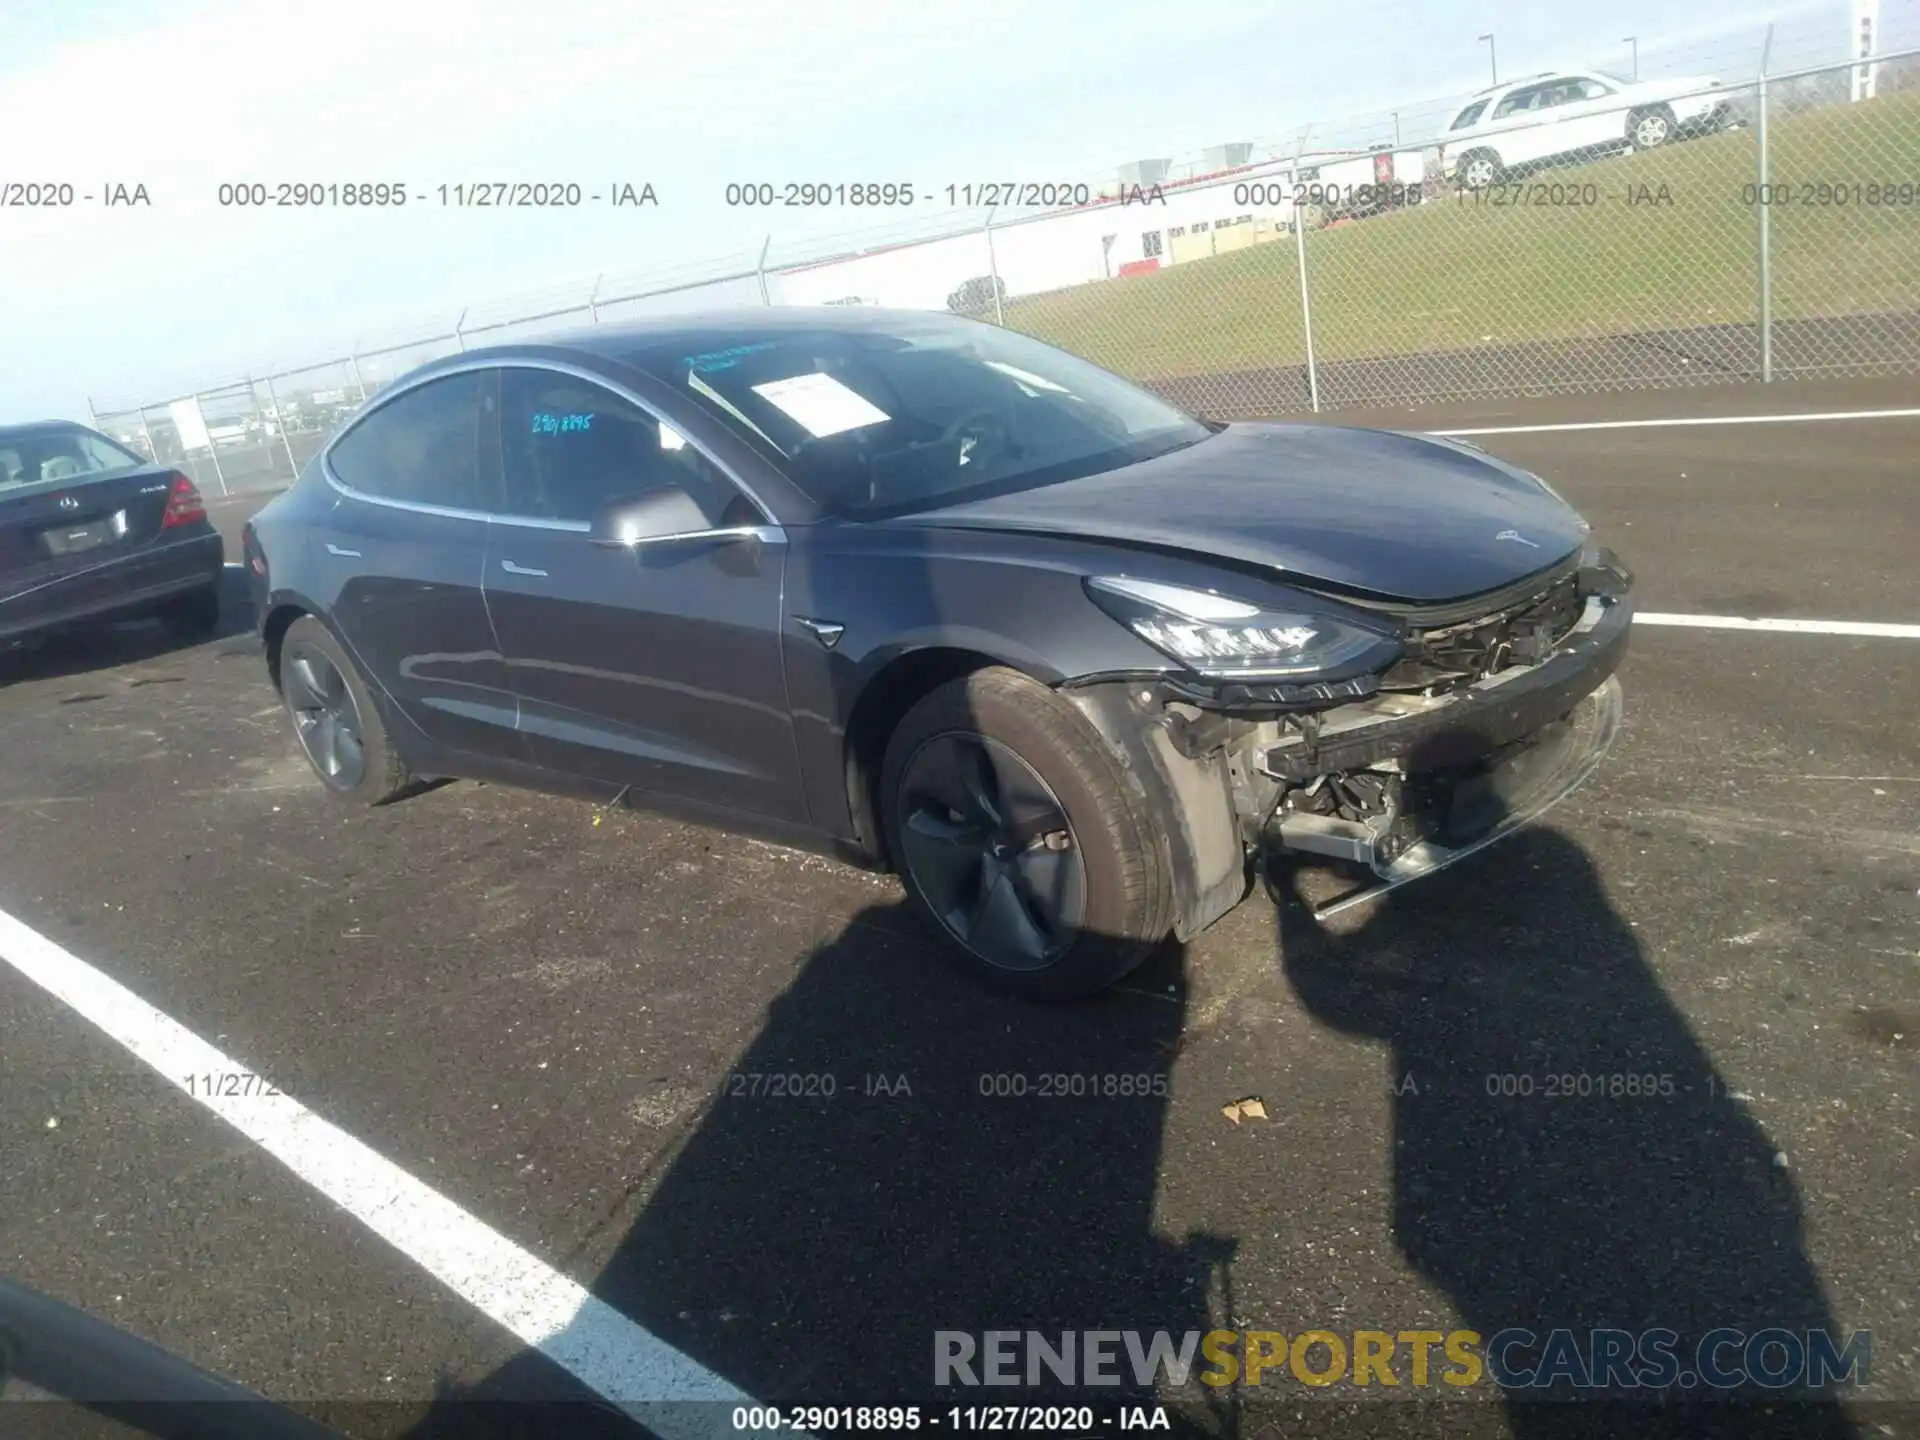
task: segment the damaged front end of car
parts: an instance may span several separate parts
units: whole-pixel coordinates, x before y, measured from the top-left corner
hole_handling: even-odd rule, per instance
[[[1291,678],[1204,676],[1195,671],[1073,685],[1062,690],[1119,752],[1166,823],[1165,845],[1176,892],[1176,935],[1190,939],[1237,905],[1272,861],[1290,856],[1340,862],[1361,876],[1356,887],[1314,907],[1321,919],[1450,865],[1537,819],[1591,775],[1619,733],[1623,701],[1616,677],[1632,621],[1631,575],[1612,552],[1591,546],[1494,594],[1442,606],[1366,602],[1391,648],[1355,653],[1348,663]]]

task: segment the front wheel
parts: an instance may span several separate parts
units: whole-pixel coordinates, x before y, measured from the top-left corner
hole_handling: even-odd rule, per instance
[[[1632,149],[1637,152],[1659,148],[1671,139],[1675,129],[1675,118],[1671,110],[1665,106],[1656,106],[1632,113],[1628,125],[1628,138]]]
[[[1109,988],[1146,958],[1171,930],[1171,890],[1158,842],[1114,755],[1072,706],[1044,686],[1013,670],[995,667],[947,683],[923,698],[904,718],[890,740],[882,768],[880,800],[890,857],[914,904],[949,941],[948,952],[995,986],[1036,999],[1067,1000]]]
[[[413,778],[393,747],[380,715],[349,657],[327,629],[314,617],[304,616],[291,625],[282,640],[278,673],[281,694],[303,753],[330,794],[350,803],[374,805],[396,798],[412,787]]]

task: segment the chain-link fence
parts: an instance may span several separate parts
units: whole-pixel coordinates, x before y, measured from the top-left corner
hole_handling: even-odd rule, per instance
[[[407,338],[358,344],[340,358],[134,407],[95,406],[95,423],[226,494],[286,484],[334,426],[379,387],[431,358],[536,333],[719,305],[869,304],[953,310],[1023,330],[1139,380],[1203,415],[1237,417],[1490,396],[1920,371],[1920,50],[1769,75],[1764,50],[1746,78],[1639,82],[1603,69],[1514,78],[1477,96],[1393,115],[1394,138],[1346,148],[1310,148],[1311,130],[1283,148],[1228,147],[1182,173],[1150,161],[1103,187],[1064,186],[1015,219],[1007,211],[1035,198],[1010,194],[933,236],[903,227],[806,264],[767,265],[767,253],[683,275],[609,280],[460,316]]]
[[[1464,104],[1420,154],[1418,190],[1386,175],[1318,184],[1332,167],[1216,186],[1211,250],[1123,278],[1014,300],[1003,307],[1006,322],[1146,382],[1200,413],[1239,415],[1523,394],[1920,371],[1920,91],[1908,56],[1882,61],[1857,93],[1855,67],[1835,67],[1737,84],[1666,85],[1650,95],[1604,74],[1536,77]],[[1278,187],[1292,203],[1266,232],[1248,210]],[[1255,243],[1220,247],[1221,234],[1246,235]]]

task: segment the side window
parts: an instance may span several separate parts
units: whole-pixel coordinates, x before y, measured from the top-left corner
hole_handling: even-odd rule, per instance
[[[1540,96],[1540,88],[1531,86],[1513,91],[1500,101],[1495,110],[1492,118],[1497,120],[1534,109]]]
[[[1480,100],[1469,106],[1459,114],[1450,127],[1451,130],[1459,130],[1472,125],[1477,122],[1485,110],[1488,103],[1486,100]]]
[[[478,444],[483,413],[492,407],[484,372],[467,372],[431,381],[375,410],[338,440],[329,454],[329,464],[340,481],[351,488],[377,498],[485,512],[496,508],[482,478]]]
[[[765,523],[761,512],[718,467],[690,445],[671,425],[597,384],[556,372],[518,366],[501,371],[501,442],[506,514],[549,520],[590,523],[610,501],[673,486],[688,492],[715,528]]]
[[[1576,82],[1578,93],[1577,98],[1581,100],[1594,100],[1603,98],[1614,92],[1602,82],[1591,78],[1584,78]]]

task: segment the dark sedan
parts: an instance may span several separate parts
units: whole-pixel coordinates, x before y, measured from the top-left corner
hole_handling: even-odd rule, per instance
[[[1429,436],[1335,427],[1198,421],[1106,371],[1013,332],[945,315],[824,307],[665,320],[462,354],[414,371],[351,420],[244,533],[269,670],[315,771],[342,798],[378,804],[431,777],[481,777],[661,809],[891,867],[951,946],[983,974],[1028,994],[1064,998],[1109,986],[1167,937],[1191,937],[1242,901],[1267,861],[1299,854],[1358,869],[1356,900],[1443,866],[1535,817],[1589,774],[1617,732],[1631,578],[1547,483],[1469,446]]]
[[[56,421],[0,427],[0,648],[13,648],[80,624],[155,616],[185,639],[210,634],[219,624],[223,546],[192,480],[175,470],[153,463],[87,427]]]

